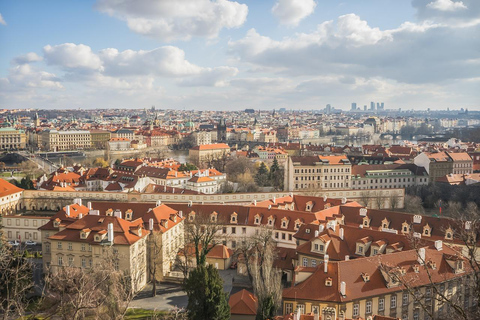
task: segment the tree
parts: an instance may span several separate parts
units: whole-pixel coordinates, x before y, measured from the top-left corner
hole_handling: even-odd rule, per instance
[[[267,168],[264,162],[261,162],[260,167],[259,167],[255,176],[255,181],[257,184],[258,185],[263,187],[269,184],[269,173]]]
[[[257,235],[244,241],[245,244],[238,249],[237,254],[242,255],[246,264],[248,274],[252,282],[254,291],[258,302],[256,320],[260,320],[273,319],[280,307],[282,294],[281,277],[281,270],[274,268],[274,262],[277,256],[276,244],[272,237],[272,230],[268,229],[264,229]]]
[[[32,275],[33,269],[31,263],[26,257],[24,250],[16,250],[9,245],[3,238],[0,238],[0,317],[5,320],[18,318],[24,315],[28,302],[27,297],[34,285]]]
[[[185,238],[185,246],[192,245],[195,252],[196,264],[198,266],[204,266],[206,263],[207,254],[212,250],[215,244],[215,239],[217,238],[217,234],[221,229],[223,224],[217,216],[210,215],[206,213],[198,212],[184,220]],[[188,253],[185,251],[185,258],[188,258]]]
[[[149,254],[149,270],[150,278],[152,282],[152,297],[156,296],[156,286],[158,278],[159,265],[163,264],[162,245],[162,234],[158,233],[154,233],[152,232],[149,236],[148,240]]]
[[[205,266],[203,265],[198,265],[190,274],[185,283],[185,288],[188,298],[188,304],[187,309],[189,319],[197,320],[208,319],[217,320],[230,319],[230,309],[227,298],[227,294],[223,290],[223,283],[217,269],[212,265]]]
[[[253,163],[246,158],[244,157],[234,157],[230,159],[229,160],[225,167],[225,172],[227,175],[228,180],[233,182],[237,182],[239,176],[243,174],[249,173],[250,174],[254,172]]]
[[[426,213],[423,207],[421,198],[417,196],[413,196],[409,194],[405,195],[405,211],[411,213],[422,214]]]
[[[434,277],[433,271],[429,267],[425,268],[428,279],[428,286],[432,292],[429,298],[433,299],[436,304],[443,305],[447,305],[449,310],[448,319],[456,319],[471,320],[480,318],[480,255],[478,243],[478,235],[480,231],[480,211],[476,204],[470,202],[465,210],[453,205],[450,213],[454,219],[452,221],[452,227],[454,227],[454,238],[459,240],[460,244],[455,246],[462,251],[465,263],[469,266],[465,270],[471,270],[469,275],[460,287],[462,287],[472,295],[474,304],[472,308],[466,308],[461,298],[467,298],[461,294],[450,295],[445,293],[438,284],[439,279]],[[398,272],[398,268],[382,264],[381,267],[382,272],[386,272],[392,279],[401,284],[413,299],[415,304],[421,308],[432,318],[437,318],[430,304],[425,303],[425,295],[420,293],[416,286],[415,279],[410,279],[404,276],[402,272]],[[421,248],[427,246],[426,242],[420,238],[414,237],[412,233],[408,238],[412,247],[416,250],[418,261],[425,266],[428,262],[420,253]]]
[[[269,177],[271,182],[275,189],[276,190],[280,190],[280,191],[284,189],[284,169],[280,167],[276,158],[275,157],[272,165],[270,169],[270,172]]]
[[[134,285],[141,275],[139,273],[135,274],[131,277],[116,268],[116,262],[120,258],[113,252],[113,248],[109,248],[105,247],[101,257],[103,257],[95,267],[90,269],[65,266],[66,267],[58,267],[54,270],[48,270],[45,280],[45,296],[44,305],[47,309],[46,312],[51,316],[58,316],[64,319],[83,319],[90,315],[95,315],[99,318],[104,319],[123,319],[127,310],[129,304],[135,295]]]
[[[360,193],[360,201],[363,206],[367,207],[369,206],[370,198],[370,192],[368,191],[363,191],[361,192]]]
[[[199,169],[193,164],[187,162],[185,163],[180,165],[180,168],[179,166],[178,171],[191,171]]]
[[[97,157],[93,163],[93,165],[98,167],[105,168],[109,167],[109,163],[101,157]]]
[[[258,187],[255,183],[254,179],[250,173],[251,172],[245,172],[247,173],[240,174],[237,178],[238,185],[237,192],[256,192],[258,191]]]

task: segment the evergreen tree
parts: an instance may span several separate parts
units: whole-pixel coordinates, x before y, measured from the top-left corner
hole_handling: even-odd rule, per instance
[[[270,181],[276,190],[283,190],[284,186],[284,171],[282,167],[281,169],[276,158],[275,157],[272,165],[270,169],[269,178]]]
[[[188,296],[188,302],[187,309],[189,319],[196,320],[210,319],[213,320],[225,320],[230,319],[230,308],[227,299],[227,295],[223,290],[223,283],[217,269],[212,265],[205,266],[200,265],[190,273],[185,282],[185,290]]]
[[[255,182],[260,186],[265,186],[269,184],[269,175],[268,170],[264,162],[262,162],[255,176]]]
[[[193,164],[189,163],[183,163],[185,164],[181,164],[178,170],[179,171],[191,171],[199,169]]]

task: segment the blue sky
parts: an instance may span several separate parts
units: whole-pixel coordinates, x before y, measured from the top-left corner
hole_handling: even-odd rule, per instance
[[[154,105],[166,108],[208,109],[279,108],[319,109],[329,103],[338,108],[349,108],[351,101],[361,105],[374,101],[384,101],[387,108],[421,109],[460,108],[480,109],[480,65],[480,3],[474,0],[348,0],[344,1],[322,0],[231,1],[227,0],[163,0],[34,1],[6,0],[0,3],[0,108],[84,108],[121,107],[142,108]]]

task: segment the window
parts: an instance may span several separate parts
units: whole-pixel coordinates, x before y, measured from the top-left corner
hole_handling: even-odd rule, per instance
[[[82,268],[86,268],[86,259],[85,258],[81,258],[81,266]]]
[[[303,258],[303,267],[307,267],[308,265],[308,259],[307,258]]]
[[[288,239],[289,237],[289,241],[292,241],[292,235],[290,233]]]
[[[236,248],[236,241],[232,241],[231,245],[233,250],[234,249]]]
[[[311,264],[312,267],[316,267],[317,263],[318,262],[314,259],[312,259]]]
[[[81,251],[85,251],[86,250],[86,246],[83,242],[81,245]]]
[[[425,291],[425,299],[426,301],[430,301],[431,299],[431,295],[432,291],[431,288],[426,288]]]
[[[319,245],[318,244],[314,244],[314,250],[317,251],[319,250]]]
[[[279,237],[279,232],[276,232],[275,234],[275,238],[278,239]]]
[[[359,304],[357,303],[353,305],[353,314],[351,314],[355,317],[359,315]]]
[[[286,234],[284,233],[282,233],[282,240],[285,240],[286,238]]]
[[[68,250],[73,250],[72,244],[70,241],[68,244]]]
[[[413,315],[413,320],[419,320],[419,310],[417,309],[415,309]]]
[[[231,230],[232,228],[232,234],[236,234],[236,227],[232,227]]]
[[[392,295],[390,298],[390,307],[392,308],[396,308],[396,299],[397,301],[396,297],[397,299],[396,295]]]
[[[61,250],[62,248],[62,242],[57,242],[57,249]]]
[[[50,243],[46,243],[45,245],[45,249],[47,253],[50,253]]]
[[[69,266],[73,266],[73,257],[68,257],[68,264]]]
[[[366,304],[366,311],[365,309],[366,314],[371,314],[372,312],[372,301],[367,301]]]
[[[242,234],[246,234],[246,227],[242,227]]]
[[[385,303],[385,299],[383,298],[379,298],[378,306],[378,310],[380,311],[384,311]]]
[[[62,256],[58,256],[58,266],[62,266],[63,264],[63,257]]]
[[[286,303],[285,306],[285,314],[289,314],[293,312],[293,304],[291,303]]]
[[[402,305],[404,306],[408,305],[409,295],[408,293],[403,293],[402,298]]]
[[[378,253],[378,249],[374,248],[376,249],[373,249],[372,253],[373,252],[372,256],[373,255],[377,255]]]
[[[301,314],[305,314],[305,305],[303,304],[297,304],[297,308],[299,309]]]

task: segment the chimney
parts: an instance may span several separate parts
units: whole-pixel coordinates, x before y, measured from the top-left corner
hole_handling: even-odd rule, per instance
[[[122,214],[121,210],[117,209],[116,211],[115,209],[114,216],[119,218],[121,219],[122,218]]]
[[[443,244],[442,240],[436,240],[435,243],[435,248],[438,250],[436,251],[441,251],[443,248]]]
[[[315,238],[319,236],[319,231],[317,230],[315,230]]]
[[[89,215],[99,215],[99,210],[90,210],[89,213]]]
[[[193,203],[190,199],[188,206],[188,207],[192,207]]]
[[[346,284],[343,280],[340,285],[340,291],[341,295],[345,297],[346,295]]]
[[[418,256],[417,260],[420,265],[423,265],[425,262],[426,256],[425,258],[426,253],[425,252],[425,248],[419,248],[418,252]]]
[[[340,240],[344,240],[344,230],[345,229],[341,228],[339,230],[339,237],[342,239]]]
[[[70,216],[70,207],[71,206],[67,205],[65,211],[66,211],[66,215],[69,216]]]
[[[254,200],[253,201],[254,206],[257,206],[257,202],[258,201]]]
[[[152,231],[153,229],[153,225],[154,223],[153,218],[150,218],[149,221],[149,230]]]
[[[183,218],[183,212],[181,209],[178,213],[180,218]]]
[[[349,261],[350,259],[349,255],[345,255],[345,261]]]
[[[114,238],[113,223],[109,223],[108,226],[107,233],[108,241],[112,244],[113,244]]]
[[[319,230],[319,233],[322,233],[323,232],[325,227],[323,226],[325,225],[321,224],[319,226],[318,232]]]
[[[92,210],[92,203],[91,202],[87,202],[87,206],[89,210]]]
[[[328,268],[329,256],[330,255],[326,254],[324,256],[324,273],[327,273],[328,272]]]
[[[161,205],[162,204],[161,200],[157,200],[156,203],[156,205],[157,207]]]
[[[341,202],[342,204],[346,204],[347,200],[347,198],[345,197],[343,197]]]
[[[327,200],[328,199],[326,195],[324,195],[323,200],[325,203]]]
[[[78,216],[78,219],[82,219],[83,218],[83,214],[81,212]]]
[[[276,197],[273,197],[273,202],[275,205],[276,201]]]

